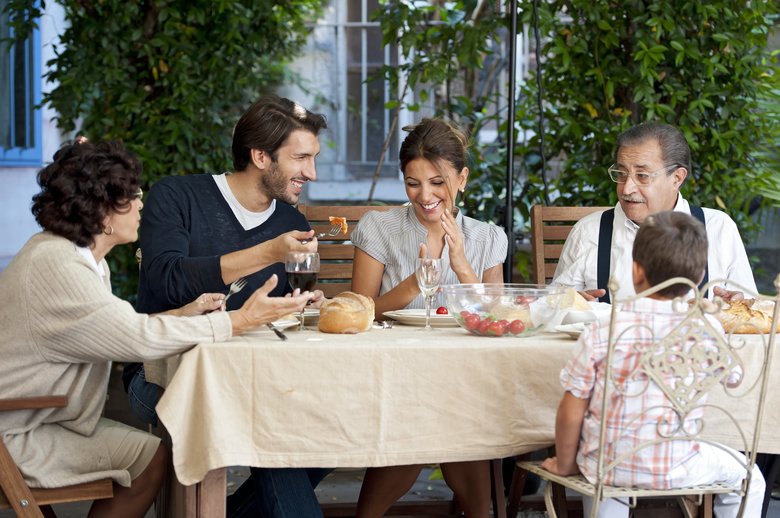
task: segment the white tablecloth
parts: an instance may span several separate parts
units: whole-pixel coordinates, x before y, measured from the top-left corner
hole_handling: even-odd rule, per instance
[[[459,328],[442,328],[429,332],[398,325],[389,330],[375,329],[359,335],[330,335],[312,331],[287,330],[289,340],[284,343],[268,330],[222,343],[200,345],[185,354],[156,411],[172,437],[174,464],[178,478],[185,485],[196,483],[210,470],[231,465],[274,467],[361,467],[499,458],[534,450],[553,443],[555,413],[562,393],[557,376],[577,343],[561,334],[545,334],[522,339],[473,337]],[[774,432],[780,425],[777,408],[780,397],[780,384],[773,384],[761,451],[780,452],[780,439]],[[732,435],[718,438],[738,447]],[[740,405],[729,401],[730,407],[740,409]]]

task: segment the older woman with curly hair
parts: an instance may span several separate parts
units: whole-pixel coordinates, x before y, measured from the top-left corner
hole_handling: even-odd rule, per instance
[[[254,293],[238,311],[220,311],[224,294],[203,294],[194,302],[165,314],[149,315],[136,313],[130,304],[112,295],[105,256],[114,246],[136,241],[142,205],[140,187],[141,164],[120,143],[93,143],[81,141],[59,150],[52,163],[38,173],[41,191],[33,197],[33,213],[44,231],[31,238],[0,276],[0,358],[0,398],[17,398],[51,393],[68,395],[67,407],[9,412],[0,422],[0,433],[27,482],[34,487],[55,487],[111,477],[114,481],[114,498],[94,502],[89,516],[142,517],[149,508],[164,479],[169,453],[155,436],[101,417],[108,385],[111,361],[140,361],[163,358],[186,350],[199,342],[219,342],[302,308],[312,295],[308,293],[279,299],[266,296],[276,284],[275,277]]]

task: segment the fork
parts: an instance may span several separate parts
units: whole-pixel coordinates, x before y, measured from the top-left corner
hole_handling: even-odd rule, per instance
[[[330,229],[326,232],[319,233],[315,236],[318,240],[327,237],[332,237],[336,236],[342,232],[342,228],[340,224],[333,224]],[[300,241],[303,245],[311,241],[307,239],[307,240]]]
[[[226,295],[225,299],[223,299],[223,303],[226,307],[227,300],[233,295],[240,291],[246,286],[247,282],[246,278],[239,278],[230,285],[228,293]]]

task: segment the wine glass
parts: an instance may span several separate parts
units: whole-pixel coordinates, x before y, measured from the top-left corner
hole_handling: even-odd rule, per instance
[[[320,268],[320,258],[318,253],[314,252],[290,252],[286,254],[285,263],[285,269],[288,281],[293,290],[300,289],[301,292],[306,291],[313,291],[315,285],[317,281],[318,275]],[[304,313],[305,307],[300,310],[300,320],[299,329],[304,331]]]
[[[439,258],[427,258],[423,259],[417,259],[415,273],[419,288],[425,299],[426,321],[424,330],[431,330],[430,319],[431,308],[433,299],[439,288],[443,272],[442,267],[442,260]]]

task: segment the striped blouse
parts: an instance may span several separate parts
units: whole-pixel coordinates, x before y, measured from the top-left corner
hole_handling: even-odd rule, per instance
[[[369,211],[359,221],[352,235],[352,240],[355,246],[385,266],[379,295],[386,293],[402,281],[414,273],[415,261],[419,256],[419,246],[426,241],[427,229],[416,217],[413,206],[410,205],[387,211]],[[465,255],[477,276],[481,279],[484,272],[491,267],[502,264],[506,259],[508,241],[505,233],[500,227],[465,216],[460,212],[457,217],[457,222],[464,236]],[[459,283],[456,274],[449,267],[449,255],[447,243],[441,253],[445,273],[441,285]],[[422,295],[418,295],[406,308],[424,308],[424,302]],[[444,304],[441,292],[434,307]]]

